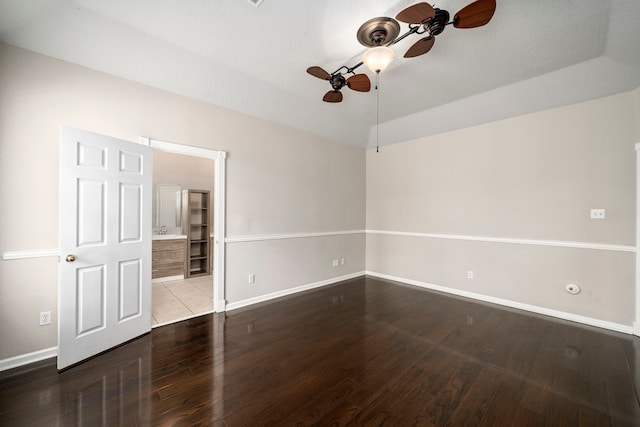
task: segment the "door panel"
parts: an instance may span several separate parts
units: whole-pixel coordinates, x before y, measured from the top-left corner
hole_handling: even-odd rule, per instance
[[[62,369],[149,331],[151,323],[151,227],[145,220],[151,217],[152,150],[145,146],[64,126],[61,132],[60,153],[59,212],[61,263],[60,261],[58,368]],[[67,262],[67,254],[73,255]]]
[[[105,203],[106,189],[106,182],[84,179],[79,179],[78,184],[77,207],[78,211],[77,218],[77,246],[80,247],[94,245],[101,245],[105,244],[105,237],[104,232],[106,228],[105,220],[106,216],[106,207]]]
[[[78,319],[77,332],[78,336],[85,335],[105,327],[105,265],[82,268],[78,269],[77,273],[76,296],[78,303]]]
[[[142,175],[143,171],[142,164],[143,166],[142,156],[136,153],[123,151],[120,151],[120,172],[127,172]]]
[[[142,282],[141,278],[142,274],[140,260],[120,261],[119,276],[119,314],[118,321],[122,321],[141,314],[141,310]]]
[[[77,140],[77,146],[78,154],[77,158],[78,160],[77,164],[84,167],[102,169],[106,169],[106,150],[104,147],[94,146]]]
[[[119,207],[120,225],[120,243],[133,242],[141,241],[142,235],[142,189],[140,185],[120,184],[120,203]]]

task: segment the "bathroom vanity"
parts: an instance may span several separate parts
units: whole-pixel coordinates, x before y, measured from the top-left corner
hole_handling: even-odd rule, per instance
[[[187,235],[159,235],[153,236],[152,245],[152,280],[161,278],[173,280],[179,280],[186,278],[186,267]]]

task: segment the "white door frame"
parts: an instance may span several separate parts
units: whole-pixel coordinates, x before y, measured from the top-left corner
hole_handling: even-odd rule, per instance
[[[226,197],[225,193],[226,187],[225,179],[226,175],[226,152],[201,148],[156,140],[146,137],[140,137],[139,142],[144,145],[163,151],[178,154],[187,155],[211,159],[215,161],[214,181],[213,185],[214,191],[214,263],[213,306],[214,312],[223,312],[226,310],[225,287],[225,261],[226,213]]]
[[[633,326],[634,335],[640,336],[640,255],[638,252],[638,248],[640,245],[640,142],[635,144],[636,156],[636,225],[636,253],[635,258],[636,262],[635,281],[635,295],[636,299],[635,310],[635,320]]]

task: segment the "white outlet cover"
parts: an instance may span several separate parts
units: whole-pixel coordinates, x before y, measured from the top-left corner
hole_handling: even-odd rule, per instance
[[[51,324],[51,311],[48,311],[44,312],[40,312],[40,325],[47,325]]]
[[[605,219],[605,209],[597,208],[599,209],[591,209],[590,214],[590,218],[593,219]]]

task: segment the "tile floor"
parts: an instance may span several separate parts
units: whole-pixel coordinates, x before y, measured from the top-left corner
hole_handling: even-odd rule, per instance
[[[213,312],[213,304],[212,300],[213,296],[213,276],[209,275],[182,280],[152,283],[152,327],[158,326],[170,323],[208,313]]]

